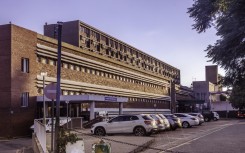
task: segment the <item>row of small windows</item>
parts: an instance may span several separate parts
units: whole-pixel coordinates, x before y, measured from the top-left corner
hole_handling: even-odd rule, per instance
[[[90,48],[90,44],[94,44],[94,47],[95,45],[97,51],[100,51],[100,48],[104,48],[103,45],[104,44],[105,44],[109,47],[113,47],[111,48],[118,50],[117,52],[121,52],[128,53],[133,56],[134,56],[139,59],[140,57],[146,63],[153,64],[157,67],[160,67],[157,69],[152,68],[155,66],[153,66],[148,68],[145,66],[146,69],[157,72],[163,75],[169,76],[170,77],[171,75],[172,74],[176,79],[179,75],[179,71],[172,68],[164,63],[153,58],[143,54],[130,47],[119,42],[118,41],[108,37],[108,36],[101,34],[82,25],[80,27],[80,32],[82,35],[80,35],[80,40],[81,40],[85,43],[87,48]],[[171,74],[165,74],[165,72],[161,72],[161,69],[163,69],[171,73]],[[109,53],[110,49],[107,49],[106,52],[107,55],[109,55]],[[111,53],[110,56],[114,56],[114,53]],[[120,58],[122,61],[125,56],[124,57],[120,57]],[[84,36],[83,38],[83,33],[86,37],[86,39]],[[176,77],[173,75],[178,75]],[[95,38],[95,40],[92,39]],[[132,60],[131,63],[133,63]],[[136,65],[138,65],[137,62]],[[144,65],[141,66],[144,67]]]
[[[62,88],[61,93],[61,95],[81,95],[85,93],[77,91],[63,90]],[[43,88],[38,88],[38,92],[39,94],[43,94]]]
[[[109,56],[110,57],[116,58],[122,61],[128,62],[135,65],[140,66],[145,69],[151,71],[161,74],[168,77],[178,78],[177,71],[172,70],[172,71],[165,70],[165,69],[163,70],[159,68],[154,68],[154,66],[151,66],[144,61],[142,61],[138,58],[132,57],[128,57],[130,56],[126,54],[126,55],[121,52],[122,51],[116,51],[110,48],[108,48],[107,50],[106,48],[105,54]],[[92,40],[87,40],[83,43],[85,43],[87,48],[91,48],[90,44],[94,43],[93,42]],[[96,49],[95,51],[100,52],[101,50],[100,44],[94,44],[94,45]],[[101,46],[103,46],[102,44]],[[166,72],[167,71],[169,72]]]
[[[129,82],[146,86],[157,88],[163,88],[161,89],[165,88],[162,86],[150,83],[126,77],[113,74],[102,71],[97,70],[82,66],[69,63],[63,62],[61,64],[63,68],[79,71],[86,73],[87,73],[100,76],[118,80],[122,81]],[[56,65],[56,61],[57,60],[44,57],[38,56],[38,62],[45,64]]]

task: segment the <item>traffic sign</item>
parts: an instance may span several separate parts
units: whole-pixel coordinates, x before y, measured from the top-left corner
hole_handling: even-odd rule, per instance
[[[55,83],[50,83],[52,84],[48,84],[44,89],[44,94],[48,99],[55,100],[56,98],[57,89],[55,88],[57,88],[57,84]]]

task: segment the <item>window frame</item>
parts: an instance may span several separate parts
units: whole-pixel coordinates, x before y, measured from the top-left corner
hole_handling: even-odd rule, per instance
[[[21,107],[28,107],[29,105],[29,92],[25,92],[21,93]]]
[[[29,59],[30,58],[26,58],[22,57],[21,60],[21,72],[25,73],[29,73],[30,66],[29,62],[30,64]]]

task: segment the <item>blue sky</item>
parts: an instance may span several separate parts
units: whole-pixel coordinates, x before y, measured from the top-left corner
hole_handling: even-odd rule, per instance
[[[201,81],[205,80],[205,65],[212,65],[205,56],[206,56],[206,52],[204,52],[208,44],[214,44],[217,38],[215,29],[210,29],[205,33],[199,34],[194,30],[192,28],[193,21],[186,12],[188,7],[192,6],[193,0],[68,0],[6,0],[1,2],[0,9],[0,24],[6,24],[11,21],[12,23],[37,32],[43,35],[43,26],[45,22],[50,23],[55,23],[58,21],[64,21],[80,20],[125,42],[173,66],[181,70],[181,85],[190,86],[192,81]],[[224,71],[219,68],[219,73],[224,75]]]

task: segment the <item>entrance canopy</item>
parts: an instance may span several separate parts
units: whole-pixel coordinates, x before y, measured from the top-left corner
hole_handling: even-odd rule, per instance
[[[92,95],[87,94],[83,95],[61,95],[60,97],[60,101],[78,102],[84,102],[82,101],[87,102],[110,102],[123,103],[128,102],[128,98],[122,97],[107,96],[101,95]],[[37,102],[43,102],[43,96],[37,96]],[[45,96],[45,101],[53,101],[51,100],[46,97]]]

